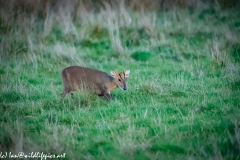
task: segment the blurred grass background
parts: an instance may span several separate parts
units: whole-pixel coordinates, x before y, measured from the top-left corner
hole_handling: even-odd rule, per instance
[[[194,1],[182,0],[118,1],[44,0],[12,0],[6,1],[0,0],[0,128],[0,152],[8,152],[17,153],[21,151],[25,153],[36,152],[59,154],[66,153],[66,159],[239,159],[240,143],[240,107],[239,103],[240,79],[240,20],[239,1],[208,0]],[[71,95],[61,100],[60,95],[63,89],[61,78],[61,70],[72,65],[78,65],[98,69],[104,71],[130,69],[131,73],[128,82],[128,91],[123,92],[119,89],[113,90],[112,95],[114,102],[110,103],[90,93],[75,92],[73,99]]]

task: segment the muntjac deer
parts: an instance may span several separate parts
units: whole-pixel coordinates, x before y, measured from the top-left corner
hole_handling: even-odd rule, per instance
[[[65,68],[62,72],[62,77],[64,88],[64,90],[60,97],[65,97],[66,95],[67,94],[72,92],[76,90],[85,89],[89,89],[93,91],[98,95],[100,96],[104,96],[107,100],[111,101],[112,99],[110,95],[110,92],[116,88],[119,87],[123,90],[127,90],[126,82],[126,78],[130,75],[130,70],[127,70],[120,73],[117,71],[110,71],[111,76],[104,72],[97,70],[89,68],[86,68],[78,66],[70,66],[72,67]]]

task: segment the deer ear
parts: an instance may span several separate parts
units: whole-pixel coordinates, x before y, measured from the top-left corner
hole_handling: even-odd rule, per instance
[[[110,73],[113,78],[117,77],[116,76],[116,73],[114,71],[110,70]]]
[[[130,70],[126,70],[125,73],[125,77],[128,77],[130,73]]]

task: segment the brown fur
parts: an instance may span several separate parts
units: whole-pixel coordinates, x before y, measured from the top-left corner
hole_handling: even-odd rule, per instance
[[[104,96],[107,100],[111,100],[110,92],[115,89],[115,88],[120,87],[124,90],[126,90],[126,76],[127,77],[130,71],[128,69],[127,74],[127,76],[126,75],[126,71],[119,73],[116,70],[115,72],[111,71],[111,76],[104,72],[97,70],[89,68],[86,68],[78,66],[70,66],[72,67],[65,68],[62,72],[62,77],[64,88],[64,92],[60,95],[65,98],[66,94],[70,93],[76,90],[83,89],[88,89],[94,91],[97,95],[102,96]]]

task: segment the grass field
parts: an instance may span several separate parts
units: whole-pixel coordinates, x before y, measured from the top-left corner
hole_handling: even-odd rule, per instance
[[[115,9],[106,4],[98,13],[80,8],[76,17],[70,15],[66,6],[56,10],[45,9],[47,15],[43,16],[34,12],[30,14],[21,10],[17,14],[13,8],[2,6],[0,16],[0,141],[0,153],[10,152],[14,153],[23,152],[27,154],[34,152],[42,152],[46,154],[65,154],[65,159],[211,159],[240,159],[240,57],[240,11],[236,8],[222,10],[214,7],[204,7],[200,9],[175,9],[162,12],[135,12],[121,5]],[[130,69],[131,73],[128,79],[128,90],[124,92],[120,89],[116,89],[112,93],[113,102],[109,102],[91,93],[75,92],[74,97],[68,96],[63,99],[60,96],[63,90],[61,75],[62,69],[72,65],[79,65],[104,71]]]

